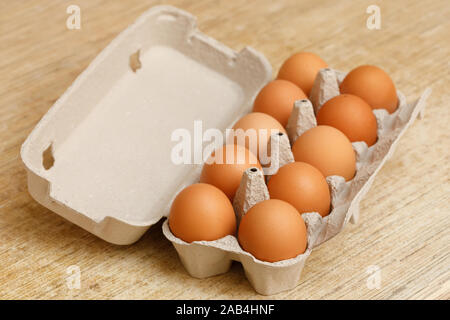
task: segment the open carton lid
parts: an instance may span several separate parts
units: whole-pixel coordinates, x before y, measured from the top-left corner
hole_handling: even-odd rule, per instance
[[[170,203],[179,190],[198,180],[202,160],[191,158],[197,164],[176,164],[172,159],[173,148],[178,142],[180,132],[190,132],[193,146],[195,139],[203,139],[194,135],[194,121],[201,120],[202,132],[195,132],[200,135],[209,128],[216,128],[223,131],[243,115],[250,111],[253,100],[260,88],[270,80],[272,75],[271,66],[263,55],[248,47],[236,52],[198,31],[195,17],[181,10],[167,6],[158,6],[150,9],[109,44],[56,102],[36,126],[22,146],[21,157],[27,169],[29,192],[41,204],[106,241],[117,244],[130,244],[138,240],[147,229],[169,213]]]

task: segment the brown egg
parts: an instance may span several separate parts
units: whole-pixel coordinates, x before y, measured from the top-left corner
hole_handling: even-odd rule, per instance
[[[389,113],[393,113],[398,108],[398,99],[395,86],[392,80],[386,72],[376,66],[364,65],[356,68],[347,74],[340,86],[340,92],[344,94],[352,94],[358,96],[364,100],[374,109],[386,109]]]
[[[243,217],[239,226],[238,235],[239,243],[244,250],[250,253],[256,258],[263,261],[272,262],[293,258],[305,252],[307,245],[307,231],[305,223],[296,209],[288,203],[282,200],[270,199],[258,203],[249,210]]]
[[[351,142],[364,141],[369,146],[373,145],[377,140],[377,122],[370,106],[362,99],[356,96],[348,94],[342,94],[327,101],[320,109],[317,115],[317,125],[327,125],[337,128],[347,136]]]
[[[239,186],[243,174],[245,170],[251,167],[255,167],[262,169],[260,164],[255,155],[245,148],[245,147],[233,144],[226,145],[214,151],[204,165],[202,171],[199,182],[212,184],[221,190],[232,200]]]
[[[354,177],[356,170],[356,157],[350,141],[342,132],[335,128],[328,126],[322,125],[310,129],[297,138],[292,149],[295,161],[308,163],[319,169],[325,177],[333,175],[338,175],[343,177],[348,181]]]
[[[281,132],[287,134],[286,131],[280,123],[274,118],[264,113],[253,112],[246,115],[236,122],[233,127],[234,130],[240,129],[244,130],[244,133],[249,130],[245,136],[243,133],[235,132],[235,143],[238,144],[243,145],[259,158],[258,159],[263,165],[267,163],[262,162],[262,155],[267,155],[267,145],[272,133]]]
[[[301,88],[306,95],[309,96],[314,83],[316,77],[320,69],[326,68],[328,67],[327,63],[318,56],[312,53],[306,52],[300,52],[293,55],[284,62],[279,71],[277,78],[287,80],[292,82]]]
[[[177,237],[187,242],[199,241],[203,240],[210,241],[219,239],[229,235],[234,235],[236,231],[236,220],[234,211],[231,203],[228,197],[219,189],[209,184],[199,183],[188,186],[182,190],[176,197],[172,204],[169,217],[169,226],[172,233]]]
[[[288,120],[293,108],[294,102],[298,100],[307,99],[307,97],[301,89],[290,81],[282,80],[275,80],[270,82],[264,87],[260,91],[255,100],[253,108],[253,112],[261,112],[270,115],[280,122],[285,127],[287,124]]]
[[[323,174],[317,169],[311,165],[303,162],[294,162],[281,167],[277,173],[271,177],[268,183],[268,189],[271,199],[277,199],[286,201],[295,207],[299,213],[313,212],[317,212],[323,217],[329,214],[331,201],[329,187]]]

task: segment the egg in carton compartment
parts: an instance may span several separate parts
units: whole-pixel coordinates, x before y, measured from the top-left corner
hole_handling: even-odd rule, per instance
[[[172,234],[166,220],[163,225],[163,233],[173,244],[187,272],[196,278],[204,278],[227,272],[233,260],[241,262],[247,278],[257,292],[264,295],[270,295],[295,288],[299,282],[302,270],[313,249],[338,234],[349,221],[357,223],[359,215],[359,203],[368,191],[381,167],[391,157],[400,138],[417,117],[423,114],[427,98],[432,92],[428,87],[415,102],[408,104],[404,95],[398,90],[399,106],[391,115],[384,109],[373,110],[377,121],[377,142],[369,148],[365,142],[353,142],[352,146],[356,154],[356,173],[353,179],[347,181],[341,176],[326,176],[331,196],[331,212],[323,218],[318,212],[303,213],[302,217],[307,225],[308,243],[306,251],[297,257],[272,263],[259,260],[241,248],[236,237],[230,235],[214,241],[197,241],[187,243]],[[300,135],[317,125],[315,115],[324,103],[339,94],[339,85],[345,77],[345,73],[327,68],[320,70],[311,92],[310,99],[296,101],[287,126],[288,136],[281,133],[272,135],[268,143],[271,156],[271,165],[276,167],[274,173],[282,166],[295,161],[290,147]],[[270,198],[266,184],[270,176],[264,177],[262,172],[257,168],[250,168],[245,171],[240,185],[234,198],[233,205],[238,223],[243,215],[255,204]]]

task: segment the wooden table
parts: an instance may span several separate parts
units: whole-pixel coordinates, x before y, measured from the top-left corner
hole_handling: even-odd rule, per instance
[[[360,224],[350,225],[340,234],[312,253],[297,289],[272,296],[277,299],[319,299],[323,298],[378,299],[450,299],[450,204],[449,63],[450,6],[447,1],[335,1],[331,0],[311,1],[187,1],[165,1],[195,14],[201,30],[238,51],[247,44],[264,53],[276,70],[289,55],[301,49],[316,52],[336,69],[349,70],[357,65],[369,63],[384,67],[411,102],[429,85],[433,88],[424,119],[415,122],[404,136],[394,156],[383,168],[361,206]],[[227,274],[201,280],[191,278],[183,268],[174,249],[161,233],[161,223],[152,227],[140,241],[130,246],[117,246],[106,243],[36,203],[27,192],[25,170],[19,158],[20,146],[37,122],[97,54],[121,31],[147,9],[160,2],[139,0],[115,1],[84,0],[64,1],[2,1],[0,6],[0,298],[163,298],[167,299],[188,298],[266,298],[255,293],[245,278],[241,265],[236,262]],[[381,10],[381,30],[369,30],[366,26],[367,6],[378,3]],[[81,7],[81,30],[66,29],[67,6],[73,3]],[[69,288],[67,270],[72,265],[79,266],[81,274],[81,289]],[[379,288],[367,285],[372,265],[381,271],[381,284]]]

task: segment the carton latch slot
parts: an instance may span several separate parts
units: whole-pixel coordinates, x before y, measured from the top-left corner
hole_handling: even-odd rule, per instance
[[[53,151],[53,144],[51,143],[44,151],[42,155],[42,164],[45,170],[48,170],[53,167],[55,159],[54,160]]]
[[[142,65],[140,59],[140,50],[137,50],[136,52],[131,55],[129,61],[129,65],[133,72],[136,73],[136,71],[142,67]]]

